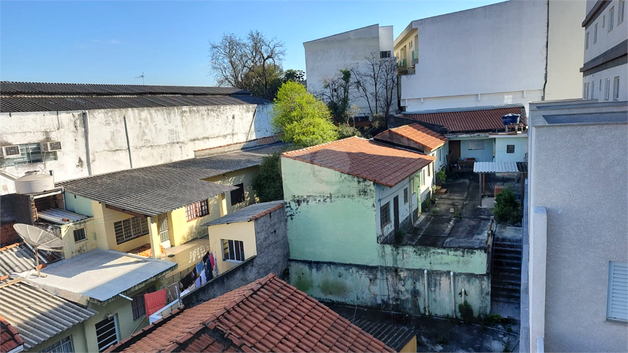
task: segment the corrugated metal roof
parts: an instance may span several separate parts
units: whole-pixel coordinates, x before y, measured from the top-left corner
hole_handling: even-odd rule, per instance
[[[272,212],[284,206],[284,201],[270,201],[272,202],[267,202],[250,205],[242,209],[211,221],[202,226],[207,226],[240,222],[246,222],[254,220],[264,215]]]
[[[474,173],[515,173],[520,172],[516,162],[474,162]]]
[[[0,249],[0,277],[16,273],[24,272],[35,268],[36,259],[35,258],[35,254],[32,248],[28,245],[24,243],[16,243]],[[42,256],[40,256],[40,264],[46,264],[49,262]]]
[[[407,326],[395,325],[380,321],[378,322],[368,321],[364,319],[359,319],[352,322],[357,326],[385,344],[397,352],[400,352],[416,335],[415,331]]]
[[[457,111],[452,111],[425,113],[404,113],[404,117],[431,124],[444,126],[450,133],[461,132],[473,132],[504,131],[504,127],[501,116],[508,114],[521,114],[520,126],[526,126],[525,111],[524,107],[506,107],[502,108],[482,109],[473,109]]]
[[[280,151],[285,145],[278,144],[268,147],[201,158],[190,159],[156,166],[132,169],[74,180],[60,183],[69,192],[127,210],[149,216],[153,216],[176,209],[201,200],[235,189],[231,186],[213,183],[200,180],[259,165],[264,156]]]
[[[53,209],[38,210],[37,214],[38,218],[51,222],[62,225],[70,224],[90,218],[89,216],[82,215],[65,210],[56,208],[51,208]]]
[[[197,95],[218,95],[251,94],[244,90],[232,87],[178,86],[140,85],[104,84],[57,83],[3,81],[0,84],[0,91],[2,95],[15,95],[20,94],[27,95],[131,95],[154,94],[174,94]]]
[[[28,350],[54,336],[67,330],[91,317],[97,313],[95,310],[83,307],[58,297],[40,288],[28,285],[22,281],[7,280],[0,282],[0,296],[2,300],[0,307],[0,315],[16,328],[24,342],[25,349]]]

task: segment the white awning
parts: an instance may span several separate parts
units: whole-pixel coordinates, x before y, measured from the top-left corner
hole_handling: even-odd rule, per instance
[[[518,173],[519,171],[517,166],[517,162],[475,162],[473,172],[476,173]]]

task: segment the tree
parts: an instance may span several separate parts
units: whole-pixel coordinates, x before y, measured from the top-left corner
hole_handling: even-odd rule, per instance
[[[210,67],[220,86],[226,84],[252,92],[254,95],[268,99],[273,99],[276,91],[279,86],[283,73],[281,67],[281,63],[285,54],[283,43],[274,38],[268,39],[258,31],[250,31],[245,41],[233,34],[225,34],[219,43],[210,42]]]
[[[337,124],[346,124],[349,118],[350,97],[351,91],[351,78],[352,74],[349,69],[341,69],[338,74],[331,78],[326,78],[322,80],[324,90],[321,94],[322,98],[326,101],[333,117]]]
[[[296,82],[302,84],[306,83],[305,82],[305,75],[304,71],[300,70],[289,69],[284,72],[283,83],[290,81]]]
[[[371,116],[379,115],[385,117],[390,114],[391,108],[396,100],[396,92],[398,80],[396,58],[380,58],[379,53],[373,53],[365,58],[365,62],[351,68],[351,72],[354,78],[354,82],[357,92],[357,96],[364,99],[367,103]]]
[[[265,202],[277,200],[283,200],[283,191],[280,161],[280,154],[277,153],[270,156],[264,156],[258,173],[252,180],[252,187],[259,198],[259,202]]]
[[[522,215],[521,204],[516,199],[514,192],[509,186],[504,189],[495,196],[495,203],[493,213],[497,222],[502,223],[514,224],[521,223]]]
[[[272,124],[275,131],[281,137],[283,141],[288,142],[300,147],[304,147],[311,146],[335,140],[338,136],[337,128],[333,124],[330,113],[326,105],[309,93],[303,85],[292,81],[288,81],[281,86],[275,99]]]

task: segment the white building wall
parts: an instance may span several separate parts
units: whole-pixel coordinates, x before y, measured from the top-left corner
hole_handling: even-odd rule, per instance
[[[614,101],[612,100],[624,101],[628,100],[628,64],[625,64],[618,66],[591,74],[583,77],[582,98],[584,99],[601,101]],[[619,77],[619,94],[618,99],[614,99],[614,92],[615,78]],[[606,93],[607,87],[606,82],[607,78],[609,80],[608,89],[608,99]]]
[[[166,163],[194,157],[195,150],[241,142],[273,135],[270,123],[270,105],[248,105],[108,109],[87,111],[89,149],[90,157],[86,153],[85,129],[82,111],[62,112],[0,113],[3,121],[0,140],[4,144],[22,144],[39,142],[45,139],[60,141],[62,148],[56,161],[8,166],[0,166],[1,171],[20,177],[28,170],[53,171],[55,182],[89,176],[87,163],[91,163],[92,175],[122,170],[131,168],[124,124],[126,118],[132,163],[134,168]],[[13,193],[15,189],[13,181],[0,175],[0,194]]]
[[[585,46],[584,55],[584,64],[594,58],[620,43],[628,38],[627,16],[628,14],[624,13],[624,21],[618,24],[619,16],[619,0],[612,0],[610,4],[606,6],[604,10],[598,15],[596,19],[592,21],[587,25],[582,42]],[[614,9],[613,22],[613,29],[609,31],[610,13],[611,9]],[[597,41],[595,41],[595,28],[596,24],[598,28]],[[586,43],[586,32],[589,37],[588,47]],[[581,19],[585,19],[583,15]]]
[[[495,162],[520,162],[524,161],[527,155],[528,151],[528,146],[527,135],[523,135],[513,136],[495,136]],[[507,145],[514,145],[514,153],[507,153]]]
[[[512,0],[487,6],[425,19],[413,21],[395,43],[395,52],[409,41],[414,41],[414,49],[418,50],[418,62],[415,66],[415,73],[401,76],[401,104],[408,112],[465,107],[488,106],[521,103],[527,108],[528,102],[542,99],[545,85],[548,12],[547,1]],[[556,60],[550,60],[552,67],[558,67],[562,64],[569,68],[548,76],[548,86],[553,93],[553,98],[579,97],[579,92],[573,86],[578,87],[580,58],[582,51],[569,46],[573,34],[567,31],[551,30],[549,55]],[[562,6],[580,8],[581,11],[566,11],[554,27],[559,28],[562,23],[581,22],[585,2],[565,1]],[[412,35],[416,29],[417,39]]]

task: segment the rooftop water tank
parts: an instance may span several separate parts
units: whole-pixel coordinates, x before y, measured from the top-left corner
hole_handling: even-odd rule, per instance
[[[54,185],[53,176],[46,174],[42,174],[37,171],[30,171],[25,173],[25,175],[15,180],[15,184],[16,192],[20,194],[24,194],[37,193],[53,189]]]

